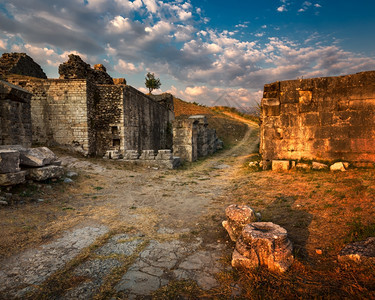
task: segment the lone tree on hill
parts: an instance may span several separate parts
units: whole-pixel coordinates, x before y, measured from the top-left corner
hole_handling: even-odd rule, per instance
[[[149,94],[151,94],[152,90],[160,88],[161,84],[160,79],[155,77],[154,73],[152,73],[148,72],[145,79],[145,85],[149,90]]]

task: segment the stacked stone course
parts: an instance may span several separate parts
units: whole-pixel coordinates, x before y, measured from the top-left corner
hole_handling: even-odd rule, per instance
[[[354,162],[375,162],[375,71],[369,71],[345,76],[283,81],[265,85],[262,103],[261,150],[265,166],[269,166],[270,161],[283,159],[294,160],[304,159],[308,160],[327,161],[340,160]]]

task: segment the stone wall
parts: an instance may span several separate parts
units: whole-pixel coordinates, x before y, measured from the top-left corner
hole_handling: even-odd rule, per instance
[[[124,89],[122,86],[105,85],[98,85],[96,91],[94,105],[96,113],[94,125],[94,130],[96,134],[96,154],[103,156],[108,150],[117,150],[123,153],[124,147],[124,111],[123,107]]]
[[[177,119],[173,122],[173,155],[180,157],[182,161],[188,161],[190,162],[195,161],[200,157],[211,155],[219,149],[222,149],[222,142],[217,137],[215,129],[208,128],[207,118],[202,115],[197,115],[186,118],[182,117]]]
[[[266,164],[275,159],[282,159],[301,160],[299,159],[330,161],[334,160],[357,161],[375,161],[375,71],[371,71],[345,76],[295,80],[278,82],[265,85],[262,103],[262,118],[260,151]]]
[[[31,105],[30,104],[32,94],[21,88],[0,80],[0,145],[11,145],[18,144],[27,147],[31,146],[32,140]]]
[[[95,114],[87,108],[92,106],[93,98],[93,87],[85,80],[75,79],[77,80],[46,79],[48,80],[16,77],[8,77],[8,81],[23,87],[32,93],[31,106],[32,128],[33,143],[50,146],[57,145],[70,145],[79,148],[85,153],[89,153],[93,149],[92,145],[95,138],[93,132],[89,129],[90,119]]]
[[[171,147],[172,141],[172,133],[170,115],[170,111],[165,107],[131,86],[124,86],[124,96],[123,100],[124,118],[124,150],[152,150],[167,149]]]

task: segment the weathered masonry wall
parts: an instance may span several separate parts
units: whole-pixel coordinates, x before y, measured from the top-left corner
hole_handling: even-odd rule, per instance
[[[187,161],[191,162],[196,160],[200,157],[211,155],[219,149],[222,149],[222,142],[217,137],[215,129],[208,128],[207,118],[202,115],[195,115],[188,118],[182,118],[176,119],[173,123],[173,150],[174,156],[180,157],[182,161]]]
[[[171,143],[172,131],[169,116],[169,110],[141,92],[130,86],[123,86],[124,92],[123,100],[124,120],[124,150],[137,150],[141,153],[141,150],[152,150],[167,149]]]
[[[260,151],[265,162],[278,159],[290,159],[325,160],[366,161],[375,162],[375,71],[370,71],[347,76],[318,78],[277,82],[265,85],[262,103],[262,118]]]
[[[21,88],[0,80],[0,145],[13,145],[18,144],[26,147],[30,147],[32,142],[31,115],[31,107],[30,103],[32,94]]]
[[[98,85],[94,97],[94,108],[96,112],[94,124],[94,130],[96,133],[96,154],[100,155],[104,155],[107,150],[114,150],[123,151],[125,142],[124,137],[124,112],[123,108],[124,90],[123,86],[103,85]]]
[[[92,151],[95,137],[93,132],[89,127],[94,112],[88,109],[94,100],[94,88],[84,80],[40,79],[36,79],[8,78],[8,80],[23,87],[33,94],[31,101],[32,133],[34,143],[46,145],[70,145],[82,148],[83,151],[88,153]]]

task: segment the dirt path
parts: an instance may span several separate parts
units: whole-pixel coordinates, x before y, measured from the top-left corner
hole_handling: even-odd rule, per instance
[[[69,299],[112,298],[132,298],[168,293],[174,290],[181,294],[194,287],[195,293],[209,295],[221,287],[216,274],[229,267],[220,263],[220,259],[231,249],[225,244],[226,234],[220,226],[226,205],[231,201],[226,196],[226,192],[231,186],[247,156],[252,153],[257,143],[257,126],[246,120],[249,129],[244,138],[237,146],[178,170],[161,170],[138,168],[130,170],[115,162],[91,162],[65,157],[63,159],[70,169],[78,170],[80,175],[74,184],[66,190],[62,196],[68,199],[65,207],[69,214],[50,223],[50,228],[59,227],[63,229],[60,235],[49,242],[9,257],[1,262],[0,277],[1,282],[0,293],[6,298],[25,298],[36,299],[40,298]]]

